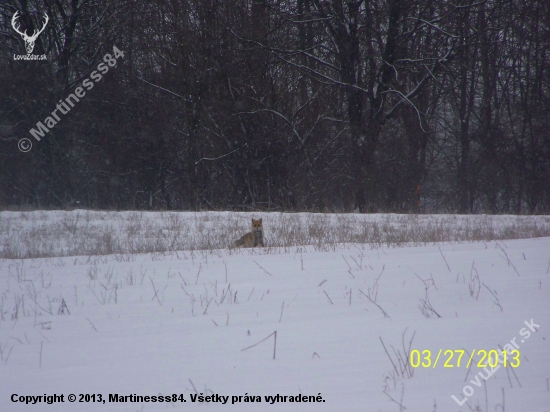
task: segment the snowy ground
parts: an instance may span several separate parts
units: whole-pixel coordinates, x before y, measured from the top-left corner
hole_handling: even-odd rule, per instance
[[[472,215],[342,214],[305,213],[183,212],[115,212],[75,210],[69,211],[0,212],[0,258],[12,259],[66,256],[164,252],[171,251],[224,249],[237,237],[249,229],[251,217],[262,218],[266,223],[266,247],[262,253],[277,253],[292,251],[295,246],[312,245],[316,251],[334,250],[336,244],[349,243],[395,246],[432,244],[436,242],[447,242],[545,237],[550,236],[550,216]]]
[[[202,411],[209,410],[262,411],[399,411],[427,412],[452,411],[550,412],[550,237],[534,239],[508,240],[401,247],[342,244],[332,250],[297,246],[280,253],[257,250],[220,250],[0,260],[0,411]],[[520,366],[497,369],[485,382],[486,370],[477,367],[478,351],[502,348],[514,340],[520,351]],[[109,402],[109,394],[148,396],[181,394],[185,402]],[[28,405],[10,400],[13,394],[19,396],[64,395],[64,403]],[[414,368],[403,363],[412,350],[431,351],[431,366]],[[196,394],[228,396],[228,403],[199,403]],[[320,403],[289,402],[299,395],[319,397]],[[466,350],[458,368],[456,351],[451,358],[445,350]],[[286,402],[269,403],[266,396],[287,396]],[[95,395],[96,402],[78,402],[81,394]],[[68,402],[69,393],[78,396],[75,403]],[[469,368],[465,367],[473,350],[475,354]]]

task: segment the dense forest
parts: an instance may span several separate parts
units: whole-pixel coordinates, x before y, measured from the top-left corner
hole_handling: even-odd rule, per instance
[[[550,213],[550,2],[546,0],[156,0],[2,0],[0,10],[0,208],[67,208],[181,210],[237,210],[351,212]],[[32,54],[47,57],[30,61],[17,56],[29,55],[24,38],[43,29],[36,38]]]

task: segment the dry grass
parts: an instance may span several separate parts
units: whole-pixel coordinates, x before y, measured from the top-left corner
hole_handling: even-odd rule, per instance
[[[550,216],[430,215],[400,215],[386,214],[364,215],[354,214],[264,213],[190,212],[103,212],[78,210],[70,212],[58,212],[0,212],[0,258],[12,259],[69,256],[150,253],[161,253],[180,250],[213,251],[226,248],[237,238],[249,230],[251,217],[263,217],[265,228],[266,248],[256,249],[253,253],[282,253],[294,251],[301,246],[312,246],[317,250],[334,250],[343,245],[360,245],[372,248],[383,246],[425,245],[440,242],[482,241],[550,236]]]

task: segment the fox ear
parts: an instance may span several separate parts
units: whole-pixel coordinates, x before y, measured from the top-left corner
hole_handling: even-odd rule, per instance
[[[259,222],[262,223],[262,218],[261,219],[260,217]]]

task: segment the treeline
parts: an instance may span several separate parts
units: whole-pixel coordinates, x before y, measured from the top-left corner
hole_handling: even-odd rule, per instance
[[[236,0],[7,0],[0,5],[0,207],[211,210],[284,210],[386,212],[549,213],[550,205],[550,3],[546,0],[290,0],[286,1]],[[110,69],[38,142],[29,132],[91,75],[102,61]],[[14,55],[26,54],[24,41],[11,25],[17,11],[19,28],[29,34],[43,26],[45,12],[50,21],[38,37],[32,54],[47,54],[44,61],[15,60]],[[103,57],[116,47],[124,54],[112,68]],[[18,150],[18,141],[27,137],[34,147],[27,154]]]

